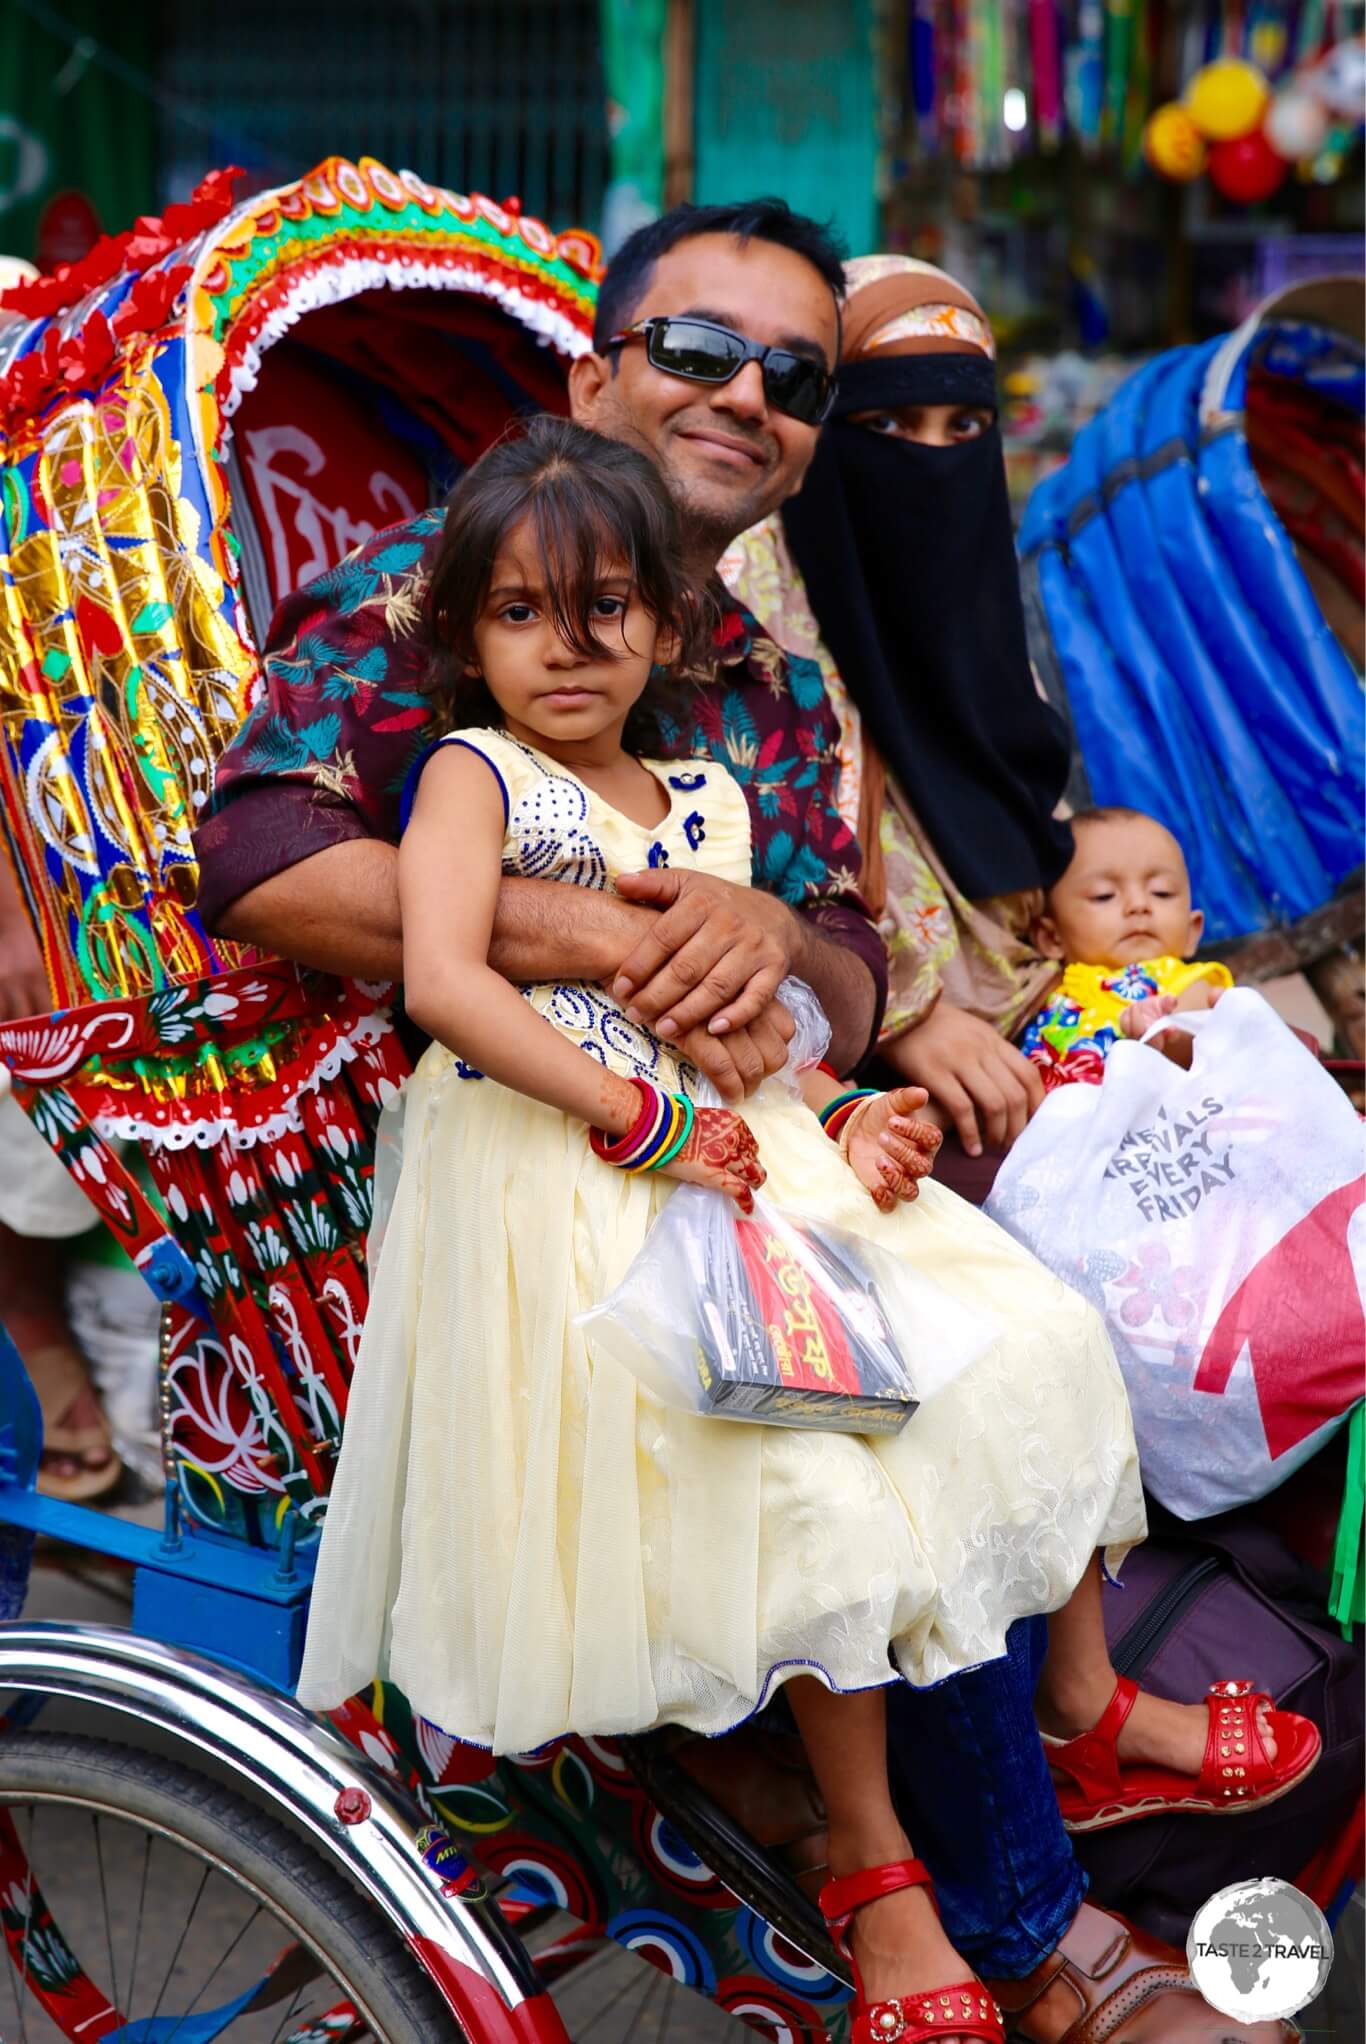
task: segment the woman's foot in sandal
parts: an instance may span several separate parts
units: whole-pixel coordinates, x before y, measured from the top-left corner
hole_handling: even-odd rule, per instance
[[[992,2027],[990,1994],[973,1979],[970,1969],[944,1934],[923,1869],[912,1882],[858,1904],[836,1936],[851,1959],[859,1994],[858,2017],[869,2017],[865,2028],[854,2027],[855,2040],[917,2034],[912,2026],[924,2007],[932,2011],[933,2034],[953,2044],[975,2044],[998,2033]],[[831,1836],[829,1856],[832,1878],[821,1893],[822,1910],[840,1912],[842,1884],[870,1869],[903,1864],[914,1867],[909,1841],[901,1834],[899,1844],[889,1838],[867,1843]],[[884,2031],[877,2024],[882,2009],[893,2009],[904,2019],[904,2031],[889,2020]],[[959,2031],[951,2021],[953,2013],[978,2025]]]
[[[1205,1703],[1182,1704],[1151,1695],[1140,1687],[1114,1743],[1121,1764],[1159,1766],[1183,1775],[1197,1776],[1202,1765],[1208,1729],[1208,1714]],[[1046,1678],[1036,1695],[1036,1719],[1046,1738],[1069,1741],[1095,1728],[1113,1697],[1116,1678],[1109,1669],[1102,1692],[1092,1687],[1054,1690]],[[1270,1705],[1265,1703],[1258,1712],[1259,1729],[1269,1758],[1275,1760],[1276,1740]]]
[[[1214,1684],[1201,1704],[1184,1705],[1149,1696],[1125,1678],[1114,1678],[1113,1689],[1100,1713],[1076,1699],[1060,1706],[1055,1689],[1039,1695],[1035,1705],[1065,1824],[1072,1831],[1098,1830],[1153,1814],[1234,1814],[1278,1800],[1311,1771],[1322,1749],[1319,1733],[1308,1719],[1276,1709],[1271,1698],[1239,1678]],[[1093,1715],[1076,1724],[1088,1707]]]

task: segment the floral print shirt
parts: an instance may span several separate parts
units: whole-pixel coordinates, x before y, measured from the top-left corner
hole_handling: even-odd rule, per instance
[[[243,727],[218,764],[213,802],[196,835],[200,914],[209,929],[237,897],[320,850],[355,837],[399,841],[401,797],[409,768],[429,741],[430,702],[419,687],[432,654],[424,607],[425,583],[440,541],[444,512],[436,508],[372,536],[332,570],[287,598],[276,613],[266,647],[261,691]],[[816,662],[781,650],[747,610],[723,593],[714,669],[697,677],[689,709],[666,733],[670,757],[708,756],[724,765],[745,791],[751,813],[754,883],[815,920],[827,936],[858,953],[875,979],[879,1021],[886,992],[886,950],[857,893],[861,851],[837,804],[839,725]]]
[[[1166,956],[1116,968],[1078,963],[1066,966],[1059,988],[1031,1020],[1020,1038],[1020,1049],[1038,1067],[1046,1091],[1068,1083],[1101,1083],[1106,1059],[1120,1035],[1125,1007],[1162,994],[1178,995],[1200,980],[1222,989],[1234,983],[1226,967],[1216,962],[1190,963]]]

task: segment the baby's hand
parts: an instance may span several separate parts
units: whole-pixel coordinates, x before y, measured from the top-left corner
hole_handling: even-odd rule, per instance
[[[1125,1008],[1120,1018],[1120,1034],[1130,1040],[1139,1041],[1150,1028],[1175,1012],[1177,1005],[1176,996],[1169,994],[1163,994],[1133,1002]],[[1154,1039],[1159,1045],[1163,1039]]]
[[[1120,1017],[1120,1033],[1130,1040],[1139,1041],[1149,1029],[1176,1012],[1200,1012],[1213,1008],[1226,990],[1202,980],[1194,982],[1179,996],[1163,994],[1130,1004]],[[1185,1069],[1190,1069],[1193,1052],[1193,1038],[1183,1029],[1168,1029],[1152,1039],[1151,1046]]]
[[[943,1137],[940,1128],[914,1117],[929,1099],[924,1088],[902,1086],[868,1101],[853,1120],[845,1147],[850,1165],[881,1211],[890,1211],[898,1201],[917,1198],[919,1180],[929,1174]]]
[[[753,1193],[765,1183],[766,1174],[760,1160],[756,1141],[746,1122],[737,1114],[725,1108],[700,1107],[695,1110],[693,1127],[681,1153],[662,1169],[660,1175],[717,1189],[735,1199],[743,1214],[753,1213]]]

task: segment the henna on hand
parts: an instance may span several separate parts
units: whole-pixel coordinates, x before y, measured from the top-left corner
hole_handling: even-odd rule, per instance
[[[752,1131],[739,1115],[726,1108],[704,1107],[695,1109],[693,1126],[681,1151],[664,1169],[664,1175],[712,1187],[735,1199],[743,1213],[753,1212],[754,1192],[764,1184],[766,1176]]]
[[[919,1181],[931,1172],[943,1133],[933,1124],[919,1119],[917,1111],[926,1099],[921,1089],[897,1088],[866,1103],[850,1123],[841,1142],[851,1166],[881,1211],[889,1211],[898,1200],[910,1201],[917,1197]]]
[[[696,1110],[693,1128],[681,1154],[684,1160],[701,1162],[716,1170],[730,1172],[757,1188],[767,1177],[760,1162],[757,1142],[747,1123],[729,1109],[704,1107]]]

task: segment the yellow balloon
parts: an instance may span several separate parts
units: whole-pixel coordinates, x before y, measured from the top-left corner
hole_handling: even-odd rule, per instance
[[[1187,182],[1198,178],[1205,168],[1207,153],[1205,142],[1186,108],[1178,102],[1169,102],[1155,110],[1145,125],[1143,136],[1144,153],[1148,162],[1162,177],[1174,182]]]
[[[1239,139],[1259,127],[1270,96],[1269,83],[1256,66],[1239,59],[1223,59],[1204,66],[1191,80],[1183,100],[1195,127],[1210,141]]]

